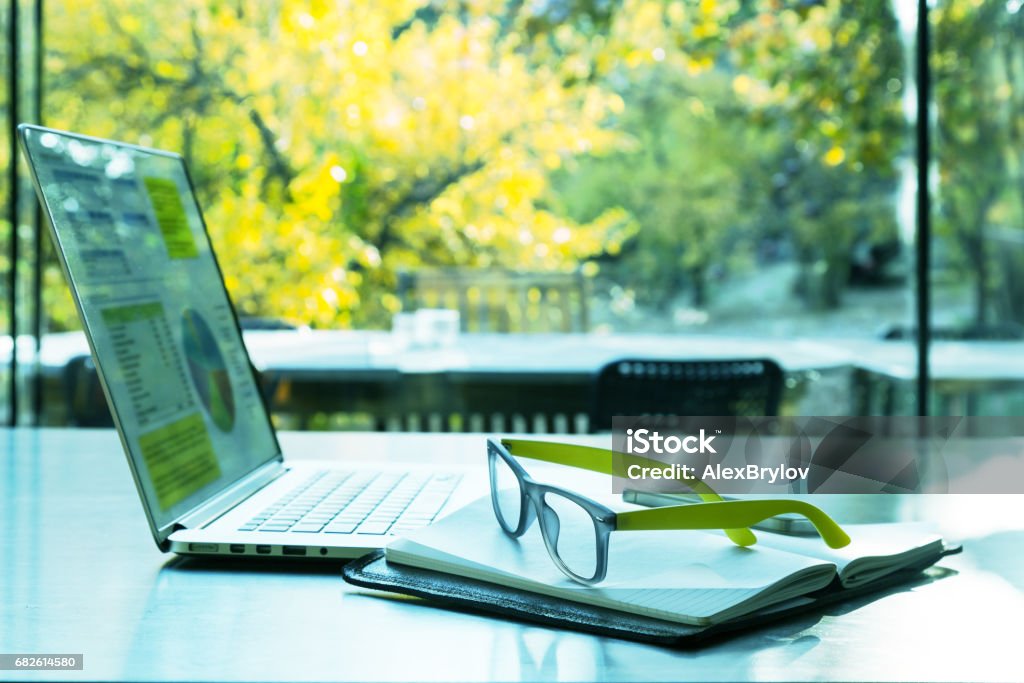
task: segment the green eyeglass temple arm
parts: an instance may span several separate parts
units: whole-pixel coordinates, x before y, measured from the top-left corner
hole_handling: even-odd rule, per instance
[[[612,476],[622,476],[629,466],[634,464],[644,467],[664,467],[663,463],[636,456],[594,447],[542,441],[515,439],[502,439],[501,443],[512,455],[591,471]],[[722,528],[731,541],[741,546],[749,546],[756,543],[756,537],[750,529],[745,528],[749,524],[742,524],[735,527],[717,526],[699,528]],[[687,478],[686,483],[704,502],[722,502],[723,498],[709,486],[696,478]]]
[[[616,530],[628,531],[641,530],[710,529],[750,526],[771,517],[788,513],[800,514],[809,520],[829,547],[838,548],[848,545],[851,539],[835,521],[820,509],[806,502],[791,500],[745,500],[741,501],[713,502],[622,512],[616,514]]]

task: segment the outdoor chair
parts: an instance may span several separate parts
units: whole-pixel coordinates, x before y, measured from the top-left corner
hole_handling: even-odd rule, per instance
[[[693,416],[769,416],[778,414],[784,382],[782,369],[775,361],[764,359],[703,360],[664,360],[622,359],[608,364],[599,371],[595,382],[594,409],[590,428],[598,431],[611,429],[613,416],[641,416],[664,415]]]
[[[64,368],[63,379],[67,420],[70,426],[83,427],[113,427],[113,421],[98,376],[92,357],[88,355],[80,355],[69,360]]]

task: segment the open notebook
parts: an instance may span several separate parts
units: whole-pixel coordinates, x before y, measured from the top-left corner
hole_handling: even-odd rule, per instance
[[[815,537],[792,537],[759,532],[757,546],[738,548],[719,532],[673,531],[614,533],[610,540],[608,578],[594,588],[570,581],[551,563],[538,528],[532,528],[519,540],[507,538],[495,521],[487,496],[454,513],[438,523],[392,542],[386,549],[387,561],[489,582],[564,599],[685,624],[706,625],[719,623],[822,588],[836,581],[851,589],[898,570],[939,556],[943,549],[941,537],[918,524],[849,525],[844,527],[853,540],[849,546],[835,551]]]

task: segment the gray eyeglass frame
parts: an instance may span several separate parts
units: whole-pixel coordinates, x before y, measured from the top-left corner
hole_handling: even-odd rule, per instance
[[[488,439],[487,444],[489,478],[492,506],[499,525],[508,536],[518,539],[539,519],[542,538],[549,555],[557,567],[570,578],[580,583],[592,585],[603,581],[607,574],[609,540],[611,532],[616,530],[616,512],[586,497],[560,487],[539,483],[531,477],[517,460],[503,445],[492,439]],[[589,514],[593,522],[596,540],[595,547],[596,554],[595,573],[590,577],[578,575],[566,565],[557,550],[557,543],[561,525],[556,512],[544,501],[544,496],[549,493],[560,496],[577,504]],[[497,467],[499,458],[507,464],[518,480],[520,497],[519,518],[515,526],[511,527],[499,508],[497,478]]]
[[[820,509],[804,501],[792,500],[743,500],[725,501],[699,480],[694,480],[694,490],[703,489],[699,494],[705,502],[700,504],[671,506],[618,513],[590,499],[559,487],[538,483],[530,477],[512,454],[512,448],[521,449],[523,457],[605,473],[615,473],[614,452],[600,449],[541,441],[507,439],[500,442],[488,439],[488,451],[492,506],[502,530],[515,539],[523,535],[535,519],[540,518],[542,536],[551,559],[571,579],[587,585],[603,581],[607,571],[609,535],[613,531],[638,531],[700,529],[722,529],[735,544],[748,547],[757,541],[747,527],[780,514],[796,513],[808,519],[829,547],[842,548],[852,540],[835,521]],[[558,495],[584,508],[594,523],[596,562],[594,575],[587,577],[571,571],[558,553],[557,546],[561,523],[556,512],[544,501],[547,494]],[[497,472],[498,458],[502,459],[518,479],[520,502],[519,517],[514,527],[504,517],[498,499]]]

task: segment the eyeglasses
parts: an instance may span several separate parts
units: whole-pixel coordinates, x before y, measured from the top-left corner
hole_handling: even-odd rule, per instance
[[[747,527],[779,514],[794,513],[806,517],[829,547],[838,548],[850,543],[849,536],[822,510],[806,502],[793,500],[752,500],[726,501],[698,479],[687,482],[704,503],[656,508],[618,513],[586,497],[562,488],[537,482],[526,471],[515,457],[534,459],[609,474],[622,470],[618,458],[647,465],[657,464],[642,458],[591,447],[515,439],[489,440],[487,451],[492,505],[499,525],[512,539],[521,537],[535,520],[539,520],[543,541],[553,562],[569,578],[587,585],[599,583],[607,574],[609,538],[612,531],[704,529],[722,529],[733,542],[741,546],[753,545],[757,539]]]

